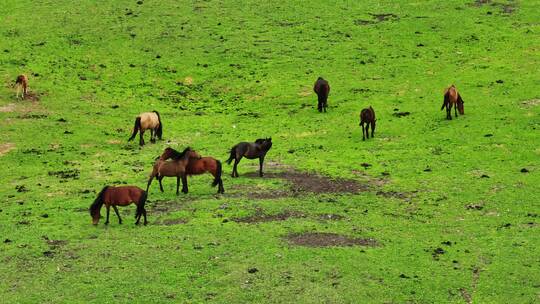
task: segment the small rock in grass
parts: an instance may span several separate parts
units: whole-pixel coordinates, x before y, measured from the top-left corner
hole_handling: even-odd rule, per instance
[[[249,270],[248,268],[248,273],[254,273],[258,272],[258,269],[256,268],[250,268]]]
[[[529,169],[523,168],[519,171],[522,173],[527,173],[530,171],[528,170]]]

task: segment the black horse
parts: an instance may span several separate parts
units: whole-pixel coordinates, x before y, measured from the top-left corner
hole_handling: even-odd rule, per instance
[[[237,166],[241,159],[244,157],[251,159],[259,158],[260,168],[260,172],[259,174],[262,178],[263,174],[263,164],[265,156],[272,146],[272,138],[268,138],[264,139],[258,139],[253,143],[247,142],[243,142],[239,143],[231,148],[230,153],[230,158],[226,161],[229,165],[234,158],[235,161],[232,173],[232,177],[238,177]]]
[[[318,111],[321,112],[326,112],[328,95],[329,95],[330,89],[328,82],[321,77],[319,77],[315,83],[314,88],[315,93],[318,95]]]

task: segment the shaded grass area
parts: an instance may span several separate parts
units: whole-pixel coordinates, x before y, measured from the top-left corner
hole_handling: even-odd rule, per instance
[[[294,1],[285,3],[194,1],[116,1],[109,3],[56,1],[55,5],[5,0],[0,15],[0,129],[1,194],[0,289],[5,302],[180,302],[351,303],[361,299],[372,303],[511,302],[534,302],[539,296],[538,225],[539,108],[538,103],[538,3],[531,1],[459,1],[330,3]],[[164,179],[165,193],[160,193],[156,184],[149,190],[149,226],[134,226],[134,206],[120,209],[125,222],[121,226],[113,214],[110,226],[92,227],[87,208],[105,184],[132,184],[144,187],[154,159],[167,145],[178,149],[190,145],[202,154],[224,160],[235,143],[272,135],[274,144],[267,157],[265,178],[257,178],[257,161],[243,160],[239,166],[240,179],[229,178],[231,166],[224,166],[225,195],[217,196],[209,175],[191,177],[189,195],[174,196],[175,179]],[[136,114],[158,109],[164,121],[164,140],[141,148],[127,142]],[[454,82],[465,101],[465,115],[447,122],[441,109],[443,88]],[[362,142],[357,118],[361,108],[373,105],[378,117],[375,138]],[[317,114],[312,84],[320,74],[330,81],[329,113]],[[16,101],[12,84],[19,72],[30,77],[30,99]],[[305,243],[326,241],[322,247],[300,246],[286,237],[297,237]],[[366,240],[375,240],[377,246],[362,246]]]

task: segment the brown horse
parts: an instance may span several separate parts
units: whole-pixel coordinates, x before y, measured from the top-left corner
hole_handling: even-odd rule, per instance
[[[155,164],[154,164],[152,173],[150,175],[147,185],[146,192],[148,190],[154,177],[158,179],[160,187],[160,191],[164,193],[162,182],[163,177],[170,177],[177,176],[177,187],[176,194],[179,195],[179,189],[180,177],[184,182],[186,174],[186,168],[188,164],[190,158],[200,158],[200,155],[195,151],[188,147],[181,153],[179,153],[178,158],[171,161],[167,161],[161,157],[157,158]],[[187,185],[183,182],[182,192],[187,194]]]
[[[232,177],[238,177],[237,166],[241,159],[244,157],[251,159],[259,158],[260,171],[259,174],[261,178],[263,175],[263,164],[265,156],[272,146],[272,138],[268,138],[264,139],[257,139],[254,143],[246,142],[242,142],[232,147],[230,151],[230,158],[226,161],[229,165],[234,158],[235,162],[233,168]]]
[[[318,111],[321,112],[326,112],[328,95],[329,95],[330,89],[328,82],[321,77],[319,77],[315,83],[314,88],[314,90],[318,97]]]
[[[28,92],[28,79],[26,75],[22,74],[18,76],[17,76],[15,84],[17,90],[16,94],[16,98],[20,97],[19,96],[19,93],[21,90],[22,87],[22,93],[21,98],[24,99]]]
[[[148,112],[142,113],[136,117],[135,123],[132,135],[128,140],[129,141],[133,140],[138,132],[140,132],[140,139],[139,143],[141,147],[145,144],[143,136],[145,130],[150,129],[151,135],[151,142],[154,143],[156,135],[161,141],[162,137],[163,128],[159,113],[156,111],[152,112]]]
[[[218,193],[224,193],[223,181],[221,177],[222,173],[222,165],[220,161],[214,158],[210,157],[190,157],[186,169],[186,175],[182,178],[183,189],[187,193],[188,191],[187,176],[196,175],[202,174],[206,172],[210,172],[214,176],[214,180],[212,184],[213,187],[218,186]],[[181,158],[181,153],[177,151],[172,148],[168,147],[164,151],[160,158],[160,159],[165,160],[171,158],[177,160]]]
[[[373,139],[376,123],[376,118],[374,110],[371,106],[369,108],[365,108],[361,111],[360,116],[360,122],[359,124],[362,128],[363,140],[365,140],[366,136],[369,140],[369,128],[371,124],[371,136]],[[364,124],[366,125],[364,130]]]
[[[139,223],[141,216],[144,216],[144,225],[148,224],[147,223],[146,211],[144,207],[147,197],[147,192],[135,186],[119,186],[121,187],[106,186],[101,191],[89,209],[93,224],[97,225],[101,217],[100,212],[103,204],[105,204],[107,209],[107,218],[105,224],[106,226],[109,222],[110,207],[112,206],[118,218],[119,224],[123,224],[116,205],[126,206],[132,203],[136,204],[137,208],[135,216],[137,225]]]
[[[452,84],[451,86],[444,90],[444,101],[442,106],[441,109],[442,110],[446,107],[447,117],[448,121],[452,119],[451,113],[451,109],[453,105],[454,107],[455,113],[455,117],[458,117],[457,111],[459,111],[460,115],[464,115],[464,102],[454,85]]]

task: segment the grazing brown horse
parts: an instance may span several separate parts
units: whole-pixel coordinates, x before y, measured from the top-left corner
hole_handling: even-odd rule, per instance
[[[363,139],[364,141],[366,137],[369,139],[369,128],[371,124],[371,136],[373,139],[376,123],[376,118],[374,109],[370,106],[369,108],[365,108],[361,111],[360,116],[360,122],[359,124],[362,128]],[[364,125],[365,123],[365,127],[364,129]]]
[[[265,139],[258,139],[253,143],[247,142],[243,142],[239,143],[231,148],[230,153],[230,158],[226,161],[229,165],[234,158],[235,161],[232,173],[232,177],[238,177],[237,166],[241,159],[244,157],[251,159],[259,158],[260,170],[259,174],[261,178],[263,175],[263,164],[265,156],[272,146],[272,138],[267,138]]]
[[[184,182],[186,174],[186,168],[188,164],[190,158],[200,158],[200,155],[195,151],[188,147],[181,153],[179,153],[178,158],[171,161],[167,161],[161,157],[157,158],[157,159],[153,167],[153,171],[150,175],[147,185],[146,191],[148,192],[148,190],[154,177],[158,179],[160,187],[160,191],[164,193],[162,182],[163,177],[170,177],[177,176],[177,187],[176,194],[179,195],[179,191],[180,177]],[[182,192],[187,193],[187,185],[183,183]]]
[[[144,206],[147,199],[147,192],[135,186],[121,186],[117,187],[109,186],[105,186],[101,191],[89,209],[93,224],[97,225],[101,217],[100,212],[103,204],[106,204],[107,214],[107,218],[105,224],[106,226],[109,222],[110,207],[112,206],[118,218],[120,225],[122,221],[116,206],[126,206],[132,203],[136,204],[137,208],[135,216],[137,225],[139,223],[141,216],[144,216],[144,225],[148,224],[147,223],[146,211]]]
[[[150,129],[151,135],[151,142],[154,143],[156,135],[161,141],[162,137],[163,128],[159,113],[156,111],[152,112],[148,112],[142,113],[136,117],[135,123],[132,135],[128,140],[129,141],[133,140],[138,132],[140,132],[140,139],[139,143],[141,147],[145,144],[143,136],[145,130]]]
[[[447,117],[448,121],[452,119],[451,113],[451,109],[453,105],[454,107],[455,113],[455,117],[458,117],[457,111],[459,111],[460,115],[464,115],[464,102],[454,85],[452,84],[451,86],[444,90],[444,101],[442,106],[441,109],[442,110],[446,107]]]
[[[22,93],[21,98],[24,99],[28,92],[28,79],[26,75],[22,74],[18,76],[17,76],[15,84],[17,90],[16,94],[16,98],[20,97],[19,96],[19,93],[21,90],[22,87]]]
[[[218,186],[218,193],[224,193],[223,181],[221,177],[222,173],[222,165],[220,161],[214,158],[210,157],[202,157],[190,157],[187,165],[185,175],[182,179],[183,188],[187,194],[188,190],[187,176],[196,175],[202,174],[206,172],[210,172],[214,176],[214,180],[212,184],[213,187]],[[181,153],[177,151],[172,148],[168,147],[164,151],[160,158],[160,159],[165,160],[171,158],[174,160],[177,160],[181,158]]]
[[[315,83],[314,88],[314,90],[318,97],[318,111],[321,112],[326,112],[328,95],[329,95],[330,89],[328,82],[321,77],[319,77]]]

